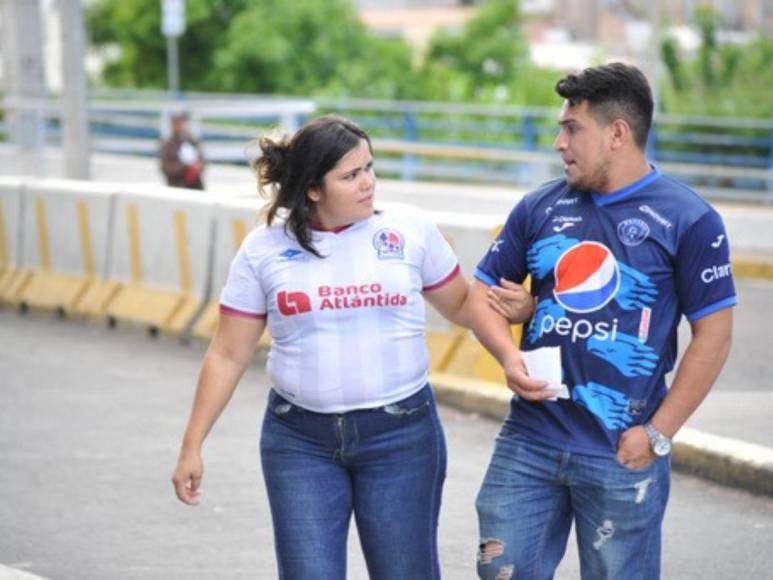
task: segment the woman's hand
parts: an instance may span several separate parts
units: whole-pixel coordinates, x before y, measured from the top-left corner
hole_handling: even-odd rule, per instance
[[[180,501],[189,505],[199,505],[201,498],[200,486],[203,475],[203,463],[200,451],[187,451],[183,450],[180,454],[172,479],[175,493]]]
[[[533,402],[540,402],[553,397],[556,395],[556,391],[545,388],[549,385],[546,381],[530,377],[519,351],[512,351],[502,363],[508,387],[517,395],[521,398]]]

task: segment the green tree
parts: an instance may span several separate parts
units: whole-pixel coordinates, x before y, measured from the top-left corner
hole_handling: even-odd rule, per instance
[[[180,67],[181,89],[189,90],[305,94],[332,94],[396,98],[405,97],[415,88],[409,48],[401,41],[382,39],[369,34],[359,19],[349,0],[293,0],[186,0],[186,32],[180,39]],[[118,57],[107,66],[102,80],[109,85],[162,88],[166,85],[166,41],[160,31],[160,9],[158,0],[96,0],[89,8],[87,16],[91,41],[95,46],[118,46]]]
[[[521,31],[520,0],[487,0],[480,7],[476,15],[458,35],[443,31],[434,36],[427,51],[423,70],[428,90],[442,94],[450,89],[451,96],[469,98],[498,86],[506,87],[521,76],[527,56],[526,48]]]
[[[214,77],[222,90],[294,94],[348,94],[362,96],[402,97],[404,89],[411,84],[403,80],[411,74],[410,49],[401,41],[389,41],[375,37],[368,32],[349,3],[339,0],[296,0],[290,3],[279,0],[264,0],[252,4],[234,19],[223,43],[215,53]]]
[[[704,86],[711,87],[715,85],[717,81],[717,59],[720,58],[716,36],[719,22],[719,18],[716,12],[709,6],[700,6],[695,13],[695,20],[701,32],[701,45],[698,58]]]
[[[420,83],[422,95],[429,99],[534,105],[553,105],[557,102],[554,87],[561,74],[556,71],[535,68],[529,61],[527,46],[522,33],[522,20],[519,0],[486,0],[480,7],[476,15],[459,33],[439,32],[432,38],[421,70]]]
[[[92,44],[98,47],[117,47],[117,58],[108,62],[101,80],[108,85],[149,88],[164,88],[167,83],[166,54],[166,40],[160,31],[161,23],[160,4],[159,0],[95,0],[87,9],[87,29]],[[232,19],[249,4],[249,0],[186,0],[186,32],[179,40],[181,88],[185,90],[216,90],[210,79],[212,55],[217,48]]]
[[[686,114],[773,118],[773,98],[769,89],[773,84],[773,68],[769,64],[773,58],[773,38],[760,37],[752,43],[742,46],[731,45],[721,46],[717,41],[718,16],[705,7],[696,13],[696,23],[701,30],[702,45],[696,57],[691,61],[685,61],[679,53],[675,41],[667,38],[662,47],[662,57],[669,75],[661,87],[662,109],[667,112]]]
[[[687,88],[687,80],[685,77],[685,73],[679,53],[679,49],[678,44],[674,38],[668,37],[663,42],[661,48],[661,58],[668,72],[675,91],[680,92]]]

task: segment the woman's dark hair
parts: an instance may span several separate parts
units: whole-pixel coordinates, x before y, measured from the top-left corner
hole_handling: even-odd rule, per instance
[[[271,225],[281,210],[286,213],[285,230],[294,237],[303,248],[321,258],[312,243],[311,221],[313,205],[307,194],[311,187],[323,187],[323,178],[338,162],[342,157],[357,146],[364,139],[372,150],[371,143],[367,134],[350,120],[327,114],[308,122],[291,137],[285,136],[277,140],[265,136],[258,140],[262,155],[251,164],[258,176],[259,190],[265,194],[267,186],[272,186],[271,202],[267,211],[267,224]]]
[[[604,125],[621,118],[626,121],[631,128],[635,142],[640,149],[645,150],[648,134],[651,126],[654,107],[653,99],[649,83],[644,75],[638,68],[620,63],[611,64],[584,69],[580,74],[570,74],[558,81],[555,88],[556,92],[568,101],[571,107],[585,101],[589,103],[591,111]]]

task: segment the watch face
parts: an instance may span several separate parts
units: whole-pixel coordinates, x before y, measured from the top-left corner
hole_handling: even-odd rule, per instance
[[[652,447],[654,453],[659,456],[664,456],[669,454],[671,450],[671,443],[666,439],[661,437],[657,439],[654,443]]]

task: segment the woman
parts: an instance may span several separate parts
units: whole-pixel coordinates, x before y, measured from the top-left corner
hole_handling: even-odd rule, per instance
[[[221,299],[220,324],[204,361],[173,481],[179,500],[196,505],[203,468],[201,452],[203,441],[233,392],[267,323],[273,339],[266,366],[272,383],[260,441],[262,467],[271,508],[280,578],[345,579],[348,524],[354,513],[370,577],[397,580],[440,578],[436,534],[446,463],[445,441],[428,379],[428,358],[424,340],[424,298],[453,323],[467,326],[464,304],[468,287],[450,247],[434,224],[417,210],[374,211],[375,177],[370,139],[359,127],[344,119],[328,116],[308,122],[291,140],[260,140],[262,155],[255,164],[261,190],[274,189],[266,225],[249,233],[233,262]]]

